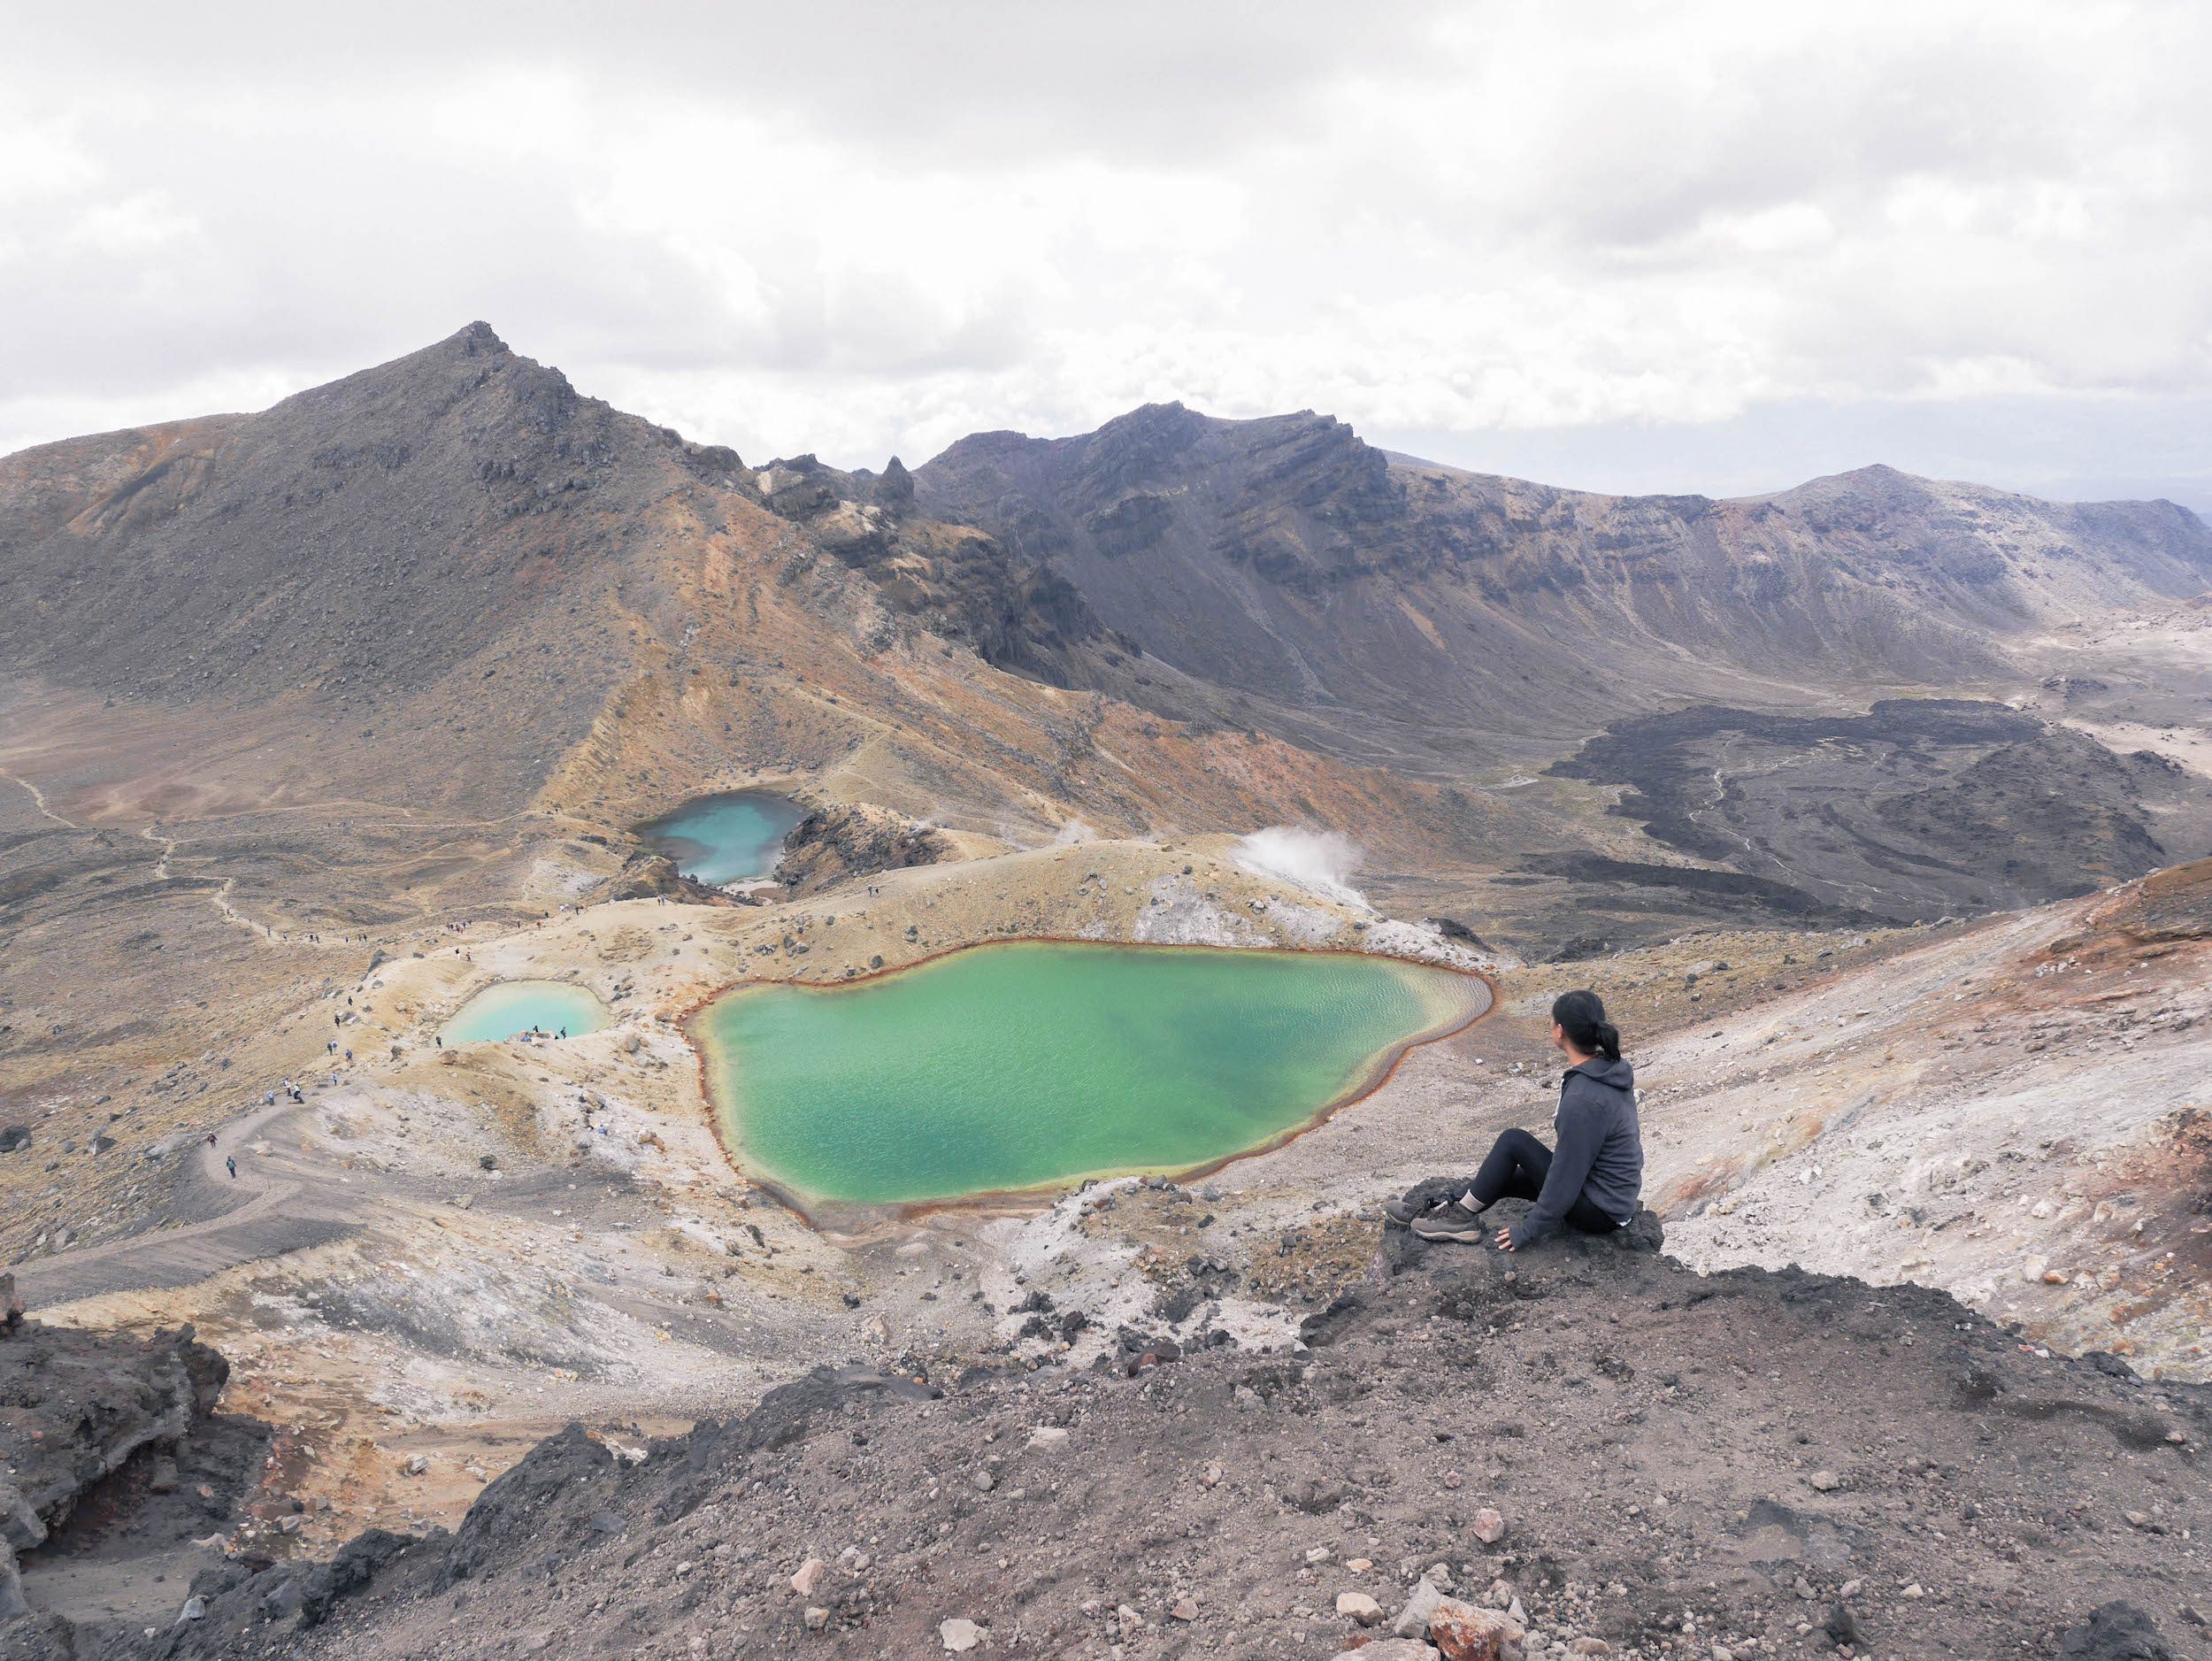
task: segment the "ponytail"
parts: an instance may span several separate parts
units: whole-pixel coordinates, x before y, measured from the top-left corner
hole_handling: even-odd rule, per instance
[[[1568,992],[1555,1000],[1550,1015],[1578,1050],[1614,1062],[1621,1058],[1621,1040],[1617,1028],[1607,1019],[1603,1004],[1594,992],[1586,989]]]

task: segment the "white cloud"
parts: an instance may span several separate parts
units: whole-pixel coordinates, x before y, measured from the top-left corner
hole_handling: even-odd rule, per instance
[[[2212,112],[2197,87],[2212,31],[2196,8],[2165,3],[1871,5],[1402,4],[1347,14],[1319,4],[666,5],[649,12],[560,0],[531,8],[405,2],[369,31],[258,3],[99,18],[45,7],[14,29],[0,83],[0,447],[261,397],[412,349],[478,315],[599,396],[757,456],[810,448],[849,465],[918,459],[979,426],[1076,431],[1146,398],[1177,397],[1229,415],[1324,407],[1379,436],[1417,434],[1463,460],[1561,433],[1570,472],[1616,466],[1637,435],[1830,407],[1837,443],[1863,432],[1845,412],[1882,401],[2045,400],[2097,468],[2114,399],[2195,408],[2212,386]]]

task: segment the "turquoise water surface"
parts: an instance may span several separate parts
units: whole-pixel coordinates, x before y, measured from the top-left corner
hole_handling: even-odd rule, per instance
[[[1017,942],[980,947],[848,987],[740,987],[707,1006],[695,1021],[719,1126],[744,1167],[802,1196],[865,1203],[905,1203],[1034,1188],[1117,1172],[1188,1170],[1274,1141],[1375,1082],[1407,1043],[1456,1029],[1488,1007],[1487,988],[1478,979],[1398,960],[1355,955]]]
[[[767,791],[746,790],[699,797],[640,827],[638,833],[660,851],[673,858],[682,874],[714,886],[770,875],[780,858],[785,835],[804,817],[805,810],[787,798]]]
[[[442,1034],[449,1044],[505,1041],[528,1030],[577,1037],[600,1029],[609,1019],[607,1009],[589,990],[565,983],[547,981],[513,981],[496,984],[474,996],[449,1023]]]

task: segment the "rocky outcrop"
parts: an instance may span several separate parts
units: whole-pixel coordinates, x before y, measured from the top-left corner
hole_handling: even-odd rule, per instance
[[[220,1354],[196,1342],[189,1327],[146,1338],[60,1327],[21,1319],[12,1276],[0,1276],[0,1617],[25,1615],[16,1562],[19,1555],[44,1542],[82,1498],[142,1450],[176,1444],[213,1406],[229,1372]]]
[[[1085,666],[1074,662],[1085,648],[1105,638],[1106,631],[1073,588],[1056,573],[1011,553],[1001,542],[973,528],[917,517],[915,478],[895,457],[882,474],[844,473],[804,455],[772,462],[755,475],[762,501],[771,511],[805,527],[817,546],[871,580],[894,611],[925,621],[934,631],[964,642],[993,665],[1067,684],[1086,677]]]
[[[731,898],[718,888],[684,875],[672,857],[642,850],[627,859],[620,871],[600,885],[592,894],[595,901],[615,901],[659,897],[672,898],[693,904],[729,904]]]
[[[949,856],[952,847],[941,831],[871,805],[837,805],[810,811],[786,837],[784,855],[776,873],[794,897],[820,892],[873,873],[936,862]]]

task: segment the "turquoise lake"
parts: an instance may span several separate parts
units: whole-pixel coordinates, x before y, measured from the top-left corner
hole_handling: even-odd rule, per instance
[[[675,862],[680,873],[701,881],[718,885],[769,876],[780,858],[785,835],[804,817],[806,810],[786,797],[768,791],[745,790],[703,796],[687,803],[672,812],[639,827],[639,834]]]
[[[442,1034],[448,1044],[506,1041],[529,1030],[574,1037],[599,1030],[609,1019],[609,1011],[595,996],[585,988],[557,981],[513,981],[496,984],[474,996],[449,1022]]]
[[[1027,942],[981,946],[849,986],[741,986],[708,1005],[695,1020],[719,1128],[741,1167],[801,1197],[861,1203],[914,1203],[1050,1186],[1110,1173],[1187,1171],[1276,1141],[1379,1082],[1407,1045],[1458,1029],[1489,1007],[1488,989],[1479,979],[1391,958],[1340,954]]]

